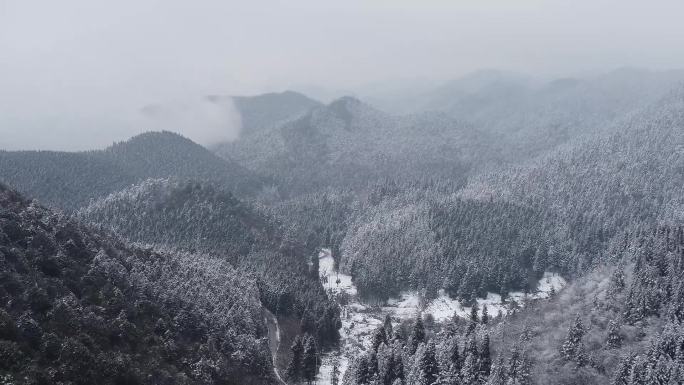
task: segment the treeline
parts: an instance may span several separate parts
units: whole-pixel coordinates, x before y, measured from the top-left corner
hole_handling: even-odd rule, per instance
[[[451,384],[455,385],[609,384],[622,385],[681,384],[684,380],[684,286],[681,279],[684,274],[684,228],[667,226],[645,231],[635,231],[609,247],[615,267],[599,267],[549,299],[529,302],[524,311],[516,312],[503,318],[491,318],[486,311],[472,313],[469,320],[455,318],[450,324],[435,324],[427,317],[394,324],[390,318],[372,334],[369,349],[352,361],[341,383],[348,385],[373,384]]]
[[[348,385],[388,384],[393,385],[410,384],[433,385],[439,384],[460,385],[485,383],[490,377],[493,368],[488,327],[489,320],[485,312],[481,319],[475,312],[468,321],[458,320],[446,325],[437,325],[425,320],[419,315],[413,320],[395,324],[389,316],[385,320],[384,325],[377,328],[373,333],[369,349],[353,359],[339,384]],[[518,372],[527,370],[526,365],[522,359],[511,363],[513,369]],[[337,379],[333,375],[333,384]]]
[[[587,245],[581,249],[585,266],[596,263],[593,259],[606,249],[590,247],[594,239],[606,241],[623,232],[664,223],[682,223],[682,197],[684,154],[684,88],[680,87],[661,101],[615,123],[606,135],[592,136],[576,141],[573,145],[539,158],[532,163],[474,177],[459,195],[466,199],[505,201],[552,212],[572,231],[578,234],[578,243]]]
[[[57,214],[26,200],[0,185],[0,376],[8,383],[140,384],[153,382],[163,384],[189,383],[204,384],[266,384],[275,382],[256,282],[241,275],[226,263],[206,256],[154,251],[132,247],[104,233],[96,232],[61,214]]]
[[[458,199],[454,194],[456,185],[445,183],[400,184],[388,181],[385,186],[378,187],[348,229],[341,246],[342,268],[351,273],[360,291],[386,297],[394,295],[406,288],[426,288],[429,296],[436,296],[438,289],[445,289],[451,294],[469,303],[477,297],[484,297],[488,291],[505,295],[511,291],[533,291],[545,270],[566,273],[575,271],[574,251],[578,248],[568,230],[547,213],[517,205],[500,202],[484,202]]]

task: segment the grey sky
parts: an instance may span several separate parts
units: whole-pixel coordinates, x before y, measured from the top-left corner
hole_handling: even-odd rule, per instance
[[[658,69],[684,67],[684,0],[548,0],[391,0],[290,0],[286,1],[176,0],[0,0],[0,148],[82,149],[100,147],[150,128],[158,129],[159,123],[140,118],[138,109],[151,103],[191,106],[201,104],[201,96],[208,94],[245,94],[311,85],[335,89],[356,89],[369,82],[399,79],[448,80],[480,68],[497,68],[547,76],[561,75],[631,66]],[[191,137],[202,128],[186,126],[199,114],[193,107],[187,116],[180,116],[181,126],[162,121]],[[212,131],[217,126],[213,112],[209,119]]]

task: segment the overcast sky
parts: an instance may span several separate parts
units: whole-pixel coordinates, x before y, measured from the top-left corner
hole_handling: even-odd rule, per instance
[[[629,66],[655,69],[684,68],[684,1],[678,0],[333,0],[240,1],[220,0],[0,0],[0,149],[82,149],[102,147],[148,129],[159,129],[161,124],[139,116],[140,107],[153,103],[179,107],[160,123],[201,141],[209,139],[225,117],[233,129],[237,119],[205,110],[200,97],[209,94],[247,94],[293,87],[318,86],[331,89],[356,89],[370,82],[398,79],[449,80],[483,67],[511,70],[544,76],[564,75]]]

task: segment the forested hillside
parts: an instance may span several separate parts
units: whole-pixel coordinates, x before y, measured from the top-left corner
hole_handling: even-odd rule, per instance
[[[93,231],[62,214],[54,213],[25,199],[0,185],[0,303],[0,374],[6,383],[133,384],[137,383],[256,384],[275,383],[267,343],[256,281],[238,273],[225,262],[207,256],[173,252],[159,252],[129,246],[105,233]]]
[[[201,146],[179,135],[168,132],[140,134],[125,142],[117,143],[104,150],[81,152],[22,151],[16,152],[0,151],[0,180],[30,197],[38,199],[42,202],[58,208],[73,210],[88,203],[92,199],[96,199],[148,178],[174,177],[201,180],[211,180],[234,192],[241,194],[252,193],[259,190],[263,180],[232,161],[220,158]]]
[[[472,179],[460,194],[464,198],[513,202],[535,207],[545,207],[558,213],[573,227],[593,228],[597,236],[608,237],[631,226],[652,225],[663,222],[681,223],[683,206],[682,189],[684,182],[684,88],[679,88],[667,97],[629,118],[617,123],[610,134],[581,141],[546,157],[542,157],[531,164],[481,175]]]
[[[215,258],[229,263],[241,273],[256,278],[261,300],[268,309],[280,316],[291,316],[303,321],[303,332],[308,332],[316,336],[321,345],[336,343],[340,311],[329,300],[317,278],[317,271],[312,271],[308,265],[310,258],[322,244],[305,239],[291,238],[283,234],[282,225],[272,218],[263,214],[249,204],[239,200],[230,193],[214,186],[193,182],[182,182],[171,180],[148,180],[141,184],[111,195],[79,211],[76,216],[93,224],[121,235],[131,241],[140,242],[187,251],[211,254]]]
[[[684,1],[595,0],[385,1],[354,0],[222,1],[6,1],[0,0],[0,385],[684,385]]]
[[[427,176],[463,180],[474,167],[482,166],[482,162],[497,162],[496,153],[491,146],[487,136],[470,126],[443,114],[426,113],[404,117],[393,116],[375,109],[354,98],[344,97],[325,106],[314,108],[304,116],[252,135],[247,135],[230,145],[219,150],[220,154],[236,159],[243,165],[276,181],[281,193],[287,196],[315,191],[321,188],[334,187],[364,188],[379,178],[389,177],[410,180]]]
[[[684,319],[684,285],[681,280],[684,266],[684,230],[680,227],[659,227],[642,232],[633,233],[611,245],[612,267],[602,266],[551,298],[528,303],[526,309],[502,319],[481,312],[472,314],[469,320],[457,319],[445,325],[436,325],[420,318],[398,324],[389,319],[373,333],[371,349],[357,358],[346,372],[343,385],[385,383],[430,384],[614,384],[618,385],[679,384],[684,381],[684,335],[681,324]]]

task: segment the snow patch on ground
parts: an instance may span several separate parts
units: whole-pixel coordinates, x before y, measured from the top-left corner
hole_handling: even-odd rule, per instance
[[[370,340],[375,329],[383,324],[385,316],[389,314],[395,321],[415,318],[418,313],[431,314],[436,322],[448,322],[455,316],[466,318],[470,316],[471,308],[463,306],[458,300],[450,298],[442,289],[437,298],[427,302],[423,293],[416,291],[406,291],[401,293],[399,297],[390,299],[381,307],[362,303],[357,294],[357,289],[353,283],[351,276],[338,272],[334,268],[334,260],[329,249],[323,249],[319,255],[319,275],[326,291],[333,296],[344,294],[348,295],[349,300],[347,305],[342,306],[341,315],[340,346],[339,350],[323,354],[321,358],[322,363],[317,380],[324,384],[331,383],[332,368],[337,363],[340,373],[340,382],[351,358],[366,350],[370,345]],[[535,293],[526,294],[521,292],[509,293],[508,300],[503,303],[500,294],[488,293],[486,298],[476,298],[480,317],[485,304],[490,316],[505,315],[513,308],[523,306],[526,300],[548,298],[553,290],[560,291],[567,283],[561,276],[546,272],[540,280]]]
[[[545,272],[541,280],[539,281],[537,289],[539,298],[548,298],[552,290],[552,289],[557,292],[567,285],[566,280],[559,275],[549,272]]]

